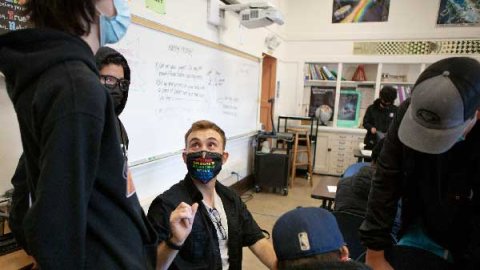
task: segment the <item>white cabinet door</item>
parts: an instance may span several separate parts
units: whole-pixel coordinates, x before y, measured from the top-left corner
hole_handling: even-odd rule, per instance
[[[319,132],[317,138],[317,150],[314,173],[321,174],[335,175],[339,176],[343,174],[346,168],[357,161],[353,154],[353,150],[358,147],[359,143],[363,141],[364,134],[353,134],[349,132],[343,132],[339,131],[334,133],[330,132]]]
[[[329,170],[328,168],[329,166],[329,158],[330,154],[328,146],[329,145],[328,141],[329,139],[328,135],[319,133],[317,136],[316,155],[314,171],[314,173],[323,174],[327,174]]]

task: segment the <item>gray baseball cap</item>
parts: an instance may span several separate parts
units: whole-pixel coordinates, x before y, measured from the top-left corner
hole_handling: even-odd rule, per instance
[[[464,57],[460,58],[453,58],[443,60],[434,64],[422,73],[413,90],[410,104],[401,122],[398,134],[400,141],[409,147],[418,151],[431,154],[439,154],[447,151],[461,138],[465,129],[470,123],[480,103],[480,65],[477,61],[470,58]],[[462,67],[462,59],[465,62]]]

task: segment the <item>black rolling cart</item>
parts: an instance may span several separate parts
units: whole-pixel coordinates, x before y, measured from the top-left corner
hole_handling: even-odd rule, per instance
[[[284,195],[288,195],[288,181],[290,169],[291,158],[291,154],[290,152],[293,140],[293,135],[289,133],[278,133],[274,134],[270,133],[260,133],[256,136],[255,153],[255,169],[254,173],[255,179],[255,191],[259,192],[263,189],[272,189],[277,192],[279,191]],[[287,146],[285,149],[271,148],[270,152],[264,154],[261,150],[262,141],[270,140],[281,140],[285,142]]]

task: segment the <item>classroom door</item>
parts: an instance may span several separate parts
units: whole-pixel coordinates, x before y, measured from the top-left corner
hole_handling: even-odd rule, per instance
[[[274,107],[272,105],[274,104],[276,84],[276,71],[277,59],[273,57],[263,53],[262,70],[262,88],[261,92],[260,113],[260,121],[264,126],[266,131],[272,131],[272,124],[270,118],[270,114],[275,112],[273,111]]]

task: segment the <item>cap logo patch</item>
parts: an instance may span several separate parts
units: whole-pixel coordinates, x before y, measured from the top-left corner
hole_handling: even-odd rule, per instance
[[[298,237],[300,248],[302,251],[306,251],[311,249],[308,238],[308,234],[305,232],[300,232],[298,235]]]
[[[419,109],[418,111],[417,109],[416,115],[417,117],[427,123],[438,123],[440,122],[440,118],[436,113],[423,109]]]

